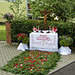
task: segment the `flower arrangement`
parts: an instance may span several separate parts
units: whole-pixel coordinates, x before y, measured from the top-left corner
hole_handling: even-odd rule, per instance
[[[4,20],[5,18],[8,22],[9,21],[13,20],[14,16],[12,14],[8,13],[4,14]]]
[[[58,30],[55,26],[52,28],[52,32],[56,32]]]
[[[27,44],[28,44],[29,40],[28,36],[26,35],[28,34],[21,33],[17,35],[19,41],[22,40],[22,43]]]
[[[59,36],[59,42],[61,46],[68,46],[72,44],[73,43],[73,39],[70,37],[66,36],[62,35],[64,36]]]
[[[60,54],[55,52],[54,53],[50,52],[42,51],[36,51],[38,50],[34,51],[33,50],[29,51],[25,51],[11,60],[12,61],[7,62],[9,63],[3,67],[2,66],[2,70],[9,71],[16,74],[25,75],[46,75],[50,70],[51,69],[56,66],[56,62],[60,59]]]
[[[34,27],[33,26],[33,31],[38,31],[38,29]]]

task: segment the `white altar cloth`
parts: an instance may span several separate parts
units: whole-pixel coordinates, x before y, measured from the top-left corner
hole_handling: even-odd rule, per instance
[[[30,50],[39,50],[46,51],[50,51],[55,52],[53,51],[57,52],[58,50],[58,34],[56,33],[39,33],[35,32],[37,33],[33,32],[31,33],[30,34]]]

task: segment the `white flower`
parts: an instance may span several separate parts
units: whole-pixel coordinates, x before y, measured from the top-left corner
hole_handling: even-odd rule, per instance
[[[58,16],[57,15],[54,19],[54,20],[58,20]]]
[[[52,16],[56,15],[54,14],[56,13],[52,13]]]
[[[33,70],[32,68],[31,71]]]

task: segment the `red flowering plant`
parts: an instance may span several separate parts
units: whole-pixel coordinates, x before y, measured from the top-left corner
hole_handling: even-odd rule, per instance
[[[12,14],[8,13],[6,13],[5,15],[4,13],[4,17],[3,15],[4,19],[6,19],[8,21],[9,21],[13,20],[14,16]]]
[[[21,39],[22,43],[27,44],[28,44],[29,40],[28,36],[26,35],[28,34],[21,33],[17,35],[18,41],[20,41]]]

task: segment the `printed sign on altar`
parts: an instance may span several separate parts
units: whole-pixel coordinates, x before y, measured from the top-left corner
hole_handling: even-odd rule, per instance
[[[36,50],[49,51],[58,51],[58,34],[56,33],[46,33],[48,34],[40,33],[30,33],[30,49],[32,50]]]

